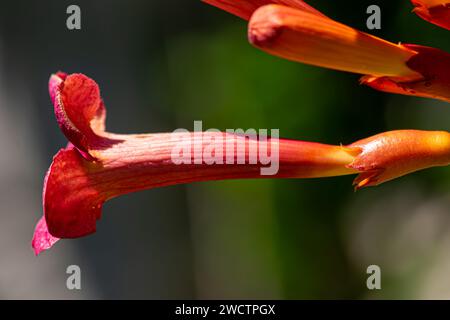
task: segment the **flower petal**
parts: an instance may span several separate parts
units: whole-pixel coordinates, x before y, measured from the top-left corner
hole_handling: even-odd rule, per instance
[[[414,12],[423,19],[429,22],[439,26],[446,29],[450,30],[450,0],[411,0],[411,1],[415,7]]]
[[[106,112],[102,101],[100,97],[100,91],[96,82],[82,74],[73,74],[68,76],[63,73],[59,73],[51,76],[49,83],[49,90],[55,113],[59,126],[70,142],[71,142],[81,151],[87,154],[89,149],[95,144],[96,146],[105,144],[107,140],[101,136],[105,125]]]
[[[68,148],[60,150],[55,156],[47,174],[44,186],[43,203],[45,218],[50,234],[56,237],[63,238],[71,238],[83,236],[95,232],[96,228],[96,220],[100,218],[101,214],[101,205],[105,201],[105,197],[90,178],[101,167],[97,163],[86,160],[75,147],[69,146]]]
[[[203,0],[204,2],[217,7],[221,9],[237,16],[245,20],[249,20],[254,11],[260,7],[269,4],[278,4],[307,11],[314,14],[324,17],[327,17],[320,12],[303,1],[299,0]]]

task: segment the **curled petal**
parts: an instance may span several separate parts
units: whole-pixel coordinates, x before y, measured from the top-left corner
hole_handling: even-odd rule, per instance
[[[217,7],[221,9],[237,16],[245,20],[249,20],[254,11],[260,7],[269,4],[278,4],[306,11],[320,16],[325,17],[323,14],[303,1],[301,0],[203,0],[204,2]]]
[[[100,136],[104,130],[106,113],[103,103],[100,97],[100,91],[98,85],[91,79],[81,74],[73,74],[68,76],[63,73],[58,73],[51,76],[49,83],[49,90],[51,99],[54,105],[54,109],[58,124],[65,135],[70,142],[87,155],[88,151],[94,144],[96,147],[110,143],[105,138]]]
[[[450,30],[450,0],[410,0],[415,7],[413,11],[414,12],[423,19],[429,22],[439,26],[446,29]]]
[[[362,151],[349,166],[361,172],[354,182],[356,188],[368,186],[374,186],[410,173],[416,171],[436,166],[444,166],[450,164],[450,133],[443,131],[398,130],[379,134],[366,139],[361,140],[350,145],[350,147],[360,148]]]
[[[59,95],[60,87],[66,78],[67,74],[63,72],[58,72],[56,73],[51,75],[49,80],[49,84],[48,86],[50,98],[53,105],[55,105],[55,102],[57,94]]]

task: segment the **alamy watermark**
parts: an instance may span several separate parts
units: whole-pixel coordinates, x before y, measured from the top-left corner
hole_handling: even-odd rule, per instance
[[[67,17],[66,24],[67,29],[72,30],[80,30],[81,28],[81,10],[79,6],[77,5],[69,5],[66,10],[66,12],[69,16]]]
[[[371,15],[367,18],[366,23],[366,25],[369,30],[372,30],[377,29],[377,30],[381,29],[381,8],[377,5],[371,5],[367,7],[366,13]]]
[[[177,165],[187,164],[208,165],[233,165],[238,164],[261,165],[260,170],[260,175],[277,175],[279,168],[279,129],[270,129],[270,138],[267,129],[248,129],[244,131],[243,129],[227,129],[224,133],[217,129],[210,129],[203,131],[202,121],[194,121],[194,131],[191,135],[191,139],[185,139],[176,144],[172,150],[171,155],[172,162]],[[189,133],[188,129],[177,129],[172,134]]]
[[[66,286],[68,290],[81,290],[81,268],[77,265],[69,265],[66,270],[66,274],[70,274],[69,275],[66,281]]]
[[[366,285],[369,290],[380,290],[381,288],[381,268],[377,265],[371,265],[369,266],[368,266],[366,271],[370,276],[367,278]]]

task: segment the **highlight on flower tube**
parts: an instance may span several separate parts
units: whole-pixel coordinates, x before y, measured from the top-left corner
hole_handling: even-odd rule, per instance
[[[81,74],[68,75],[60,73],[52,76],[49,84],[50,92],[59,126],[71,143],[56,154],[44,180],[43,201],[44,216],[37,225],[32,243],[36,253],[49,248],[60,238],[76,238],[95,232],[97,220],[101,217],[102,206],[105,201],[127,193],[159,187],[200,181],[253,178],[311,178],[336,176],[361,173],[357,183],[359,187],[381,183],[414,171],[434,166],[447,165],[450,160],[450,138],[448,132],[395,131],[382,134],[345,146],[281,139],[268,138],[265,146],[261,141],[237,134],[218,132],[182,132],[128,135],[109,133],[104,130],[105,110],[97,84],[91,79]],[[201,151],[208,149],[212,141],[223,141],[223,145],[243,144],[244,148],[231,150],[232,159],[250,156],[251,145],[261,148],[268,147],[267,152],[278,152],[278,170],[271,176],[261,175],[261,163],[225,163],[229,156],[222,149],[222,163],[208,160],[217,160],[216,156],[203,152],[203,162],[177,163],[173,161],[173,150],[182,145],[188,144],[189,151],[199,146]]]
[[[248,32],[249,40],[256,47],[266,52],[286,59],[332,69],[368,75],[361,80],[377,89],[398,93],[427,97],[450,101],[449,81],[450,65],[450,54],[437,49],[411,45],[395,44],[359,31],[330,19],[318,16],[306,11],[279,5],[266,5],[256,10],[250,19]],[[391,89],[395,83],[395,90]]]
[[[410,0],[415,7],[413,11],[414,12],[423,19],[429,22],[439,26],[446,29],[450,30],[450,0]]]
[[[325,17],[322,13],[301,0],[201,0],[208,4],[212,5],[246,20],[249,20],[254,11],[260,7],[269,4],[278,4],[307,11],[317,15]]]

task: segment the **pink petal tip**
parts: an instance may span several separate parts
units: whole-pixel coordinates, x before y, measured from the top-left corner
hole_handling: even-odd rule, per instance
[[[59,239],[59,238],[53,236],[49,233],[46,222],[45,217],[42,217],[37,224],[35,230],[34,235],[32,241],[32,246],[34,250],[36,256],[40,254],[41,252],[46,250],[52,247]]]

